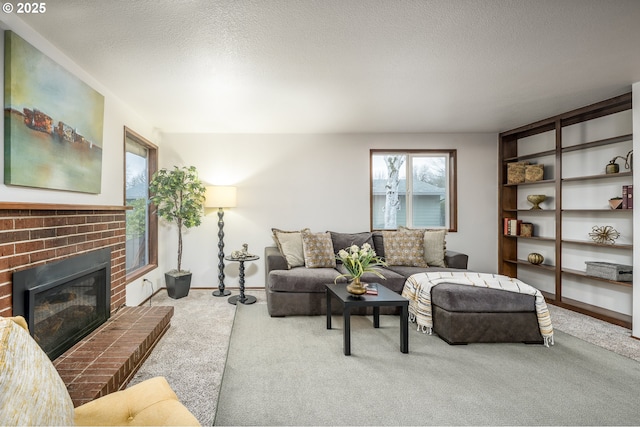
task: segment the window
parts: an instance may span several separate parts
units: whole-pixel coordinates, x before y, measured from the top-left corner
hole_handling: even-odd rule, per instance
[[[126,211],[126,272],[127,282],[136,279],[157,266],[157,217],[149,208],[149,198],[148,185],[150,178],[157,170],[157,147],[140,135],[125,127],[124,143],[125,147],[125,205],[132,207]]]
[[[414,228],[442,228],[452,231],[457,231],[456,150],[370,150],[370,159],[371,182],[370,189],[371,211],[371,226],[372,230],[393,229],[403,226]]]

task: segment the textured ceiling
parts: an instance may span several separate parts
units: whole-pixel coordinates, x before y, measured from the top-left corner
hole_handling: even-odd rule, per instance
[[[640,0],[197,0],[48,0],[46,14],[20,17],[151,123],[164,132],[269,133],[400,132],[498,132],[629,91],[632,83],[640,81]]]

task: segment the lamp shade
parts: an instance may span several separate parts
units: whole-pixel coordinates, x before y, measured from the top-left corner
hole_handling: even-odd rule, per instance
[[[211,186],[206,189],[206,196],[205,206],[211,208],[227,208],[236,207],[236,187],[230,186]]]

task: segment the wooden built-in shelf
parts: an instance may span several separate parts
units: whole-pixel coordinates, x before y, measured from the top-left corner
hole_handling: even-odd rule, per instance
[[[586,176],[570,177],[561,179],[563,182],[582,181],[593,180],[606,179],[631,177],[633,172],[619,172],[621,173],[609,174],[599,174]]]
[[[604,146],[621,142],[629,141],[633,139],[633,133],[624,135],[595,141],[579,144],[564,147],[560,150],[563,152],[568,152],[581,150]]]
[[[624,249],[628,250],[633,249],[633,244],[606,244],[587,241],[580,240],[576,240],[562,239],[562,242],[565,243],[581,245],[590,246],[601,247],[609,249]]]
[[[529,208],[527,209],[503,209],[504,212],[510,212],[527,214],[529,213],[536,214],[551,213],[555,213],[555,209],[551,208],[541,209],[533,209]]]
[[[529,236],[511,235],[506,235],[505,233],[504,237],[510,238],[527,239],[542,241],[546,241],[555,242],[556,239],[553,237],[533,236]]]
[[[586,213],[590,214],[611,213],[617,214],[628,213],[632,213],[634,209],[607,209],[601,208],[603,209],[561,209],[562,212],[567,213]]]
[[[567,298],[557,299],[554,294],[547,294],[543,292],[543,294],[547,302],[556,306],[574,311],[614,324],[630,329],[632,328],[632,316],[627,315],[590,304]]]
[[[633,139],[630,123],[625,123],[619,127],[619,135],[565,146],[566,128],[574,125],[599,127],[598,123],[590,121],[622,112],[630,111],[632,107],[632,93],[628,93],[613,98],[500,133],[499,138],[499,165],[501,169],[498,181],[499,196],[498,201],[500,225],[507,218],[527,218],[527,222],[543,221],[549,229],[545,231],[555,237],[505,235],[502,229],[498,230],[499,267],[498,273],[518,278],[518,269],[537,270],[545,283],[542,287],[553,290],[543,294],[549,303],[630,328],[631,316],[609,310],[605,308],[568,298],[563,294],[563,282],[571,280],[578,285],[585,278],[589,287],[599,287],[609,290],[606,285],[619,286],[617,294],[626,295],[633,286],[633,282],[621,282],[587,275],[585,271],[563,267],[563,258],[580,254],[585,248],[596,253],[596,258],[614,255],[626,258],[633,253],[633,245],[625,243],[603,244],[591,241],[565,238],[568,233],[562,231],[572,220],[591,221],[609,221],[614,225],[619,223],[626,224],[633,219],[633,209],[608,209],[605,200],[602,208],[573,208],[582,204],[593,206],[598,202],[594,200],[567,200],[562,193],[588,188],[601,183],[611,186],[633,184],[633,172],[629,170],[613,174],[600,173],[599,162],[591,161],[583,168],[576,156],[564,156],[568,153],[601,148],[607,151],[606,160],[610,159],[608,153],[616,153],[622,145],[626,147]],[[555,177],[533,182],[508,183],[508,167],[511,162],[526,161],[543,163],[551,167]],[[534,185],[552,187],[554,197],[551,205],[539,210],[517,208],[523,197],[537,187],[522,187]],[[554,253],[548,257],[557,265],[531,264],[526,259],[527,253],[523,250],[522,241],[532,253],[537,247]],[[562,177],[563,170],[567,173],[570,169],[567,165],[579,168],[586,175]],[[530,137],[544,134],[544,141]],[[583,152],[590,157],[601,151]],[[562,203],[568,201],[572,208],[564,208]],[[630,305],[630,301],[625,299],[620,301]],[[548,149],[553,138],[553,149]]]
[[[541,152],[533,153],[525,155],[503,159],[503,162],[507,162],[507,163],[526,160],[536,158],[555,155],[556,154],[555,150],[549,150]]]
[[[532,181],[519,183],[515,183],[509,184],[511,183],[504,184],[505,187],[514,187],[526,185],[537,185],[542,184],[555,183],[555,179],[544,179],[546,180]]]
[[[629,287],[633,287],[633,282],[629,282],[617,281],[598,277],[587,274],[585,271],[563,268],[562,273],[589,279],[609,283],[615,285],[617,285]]]
[[[537,268],[547,270],[553,272],[555,271],[556,267],[552,265],[546,264],[533,264],[526,260],[522,259],[508,259],[503,261],[514,264],[527,266],[533,268]]]

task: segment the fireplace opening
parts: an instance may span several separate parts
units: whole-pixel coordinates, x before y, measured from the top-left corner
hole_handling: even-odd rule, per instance
[[[110,315],[110,304],[111,252],[109,248],[75,256],[67,259],[13,273],[13,314],[25,316],[31,334],[52,361],[106,321]]]

